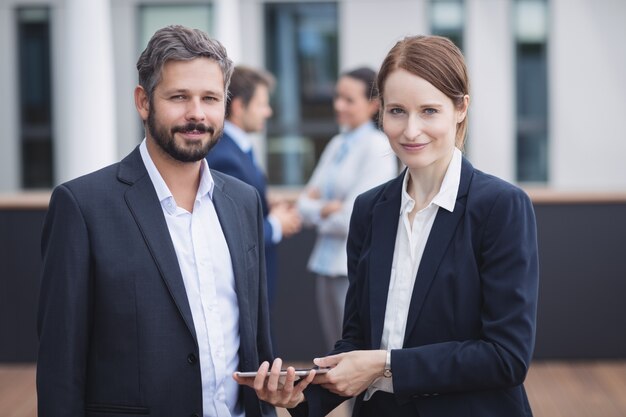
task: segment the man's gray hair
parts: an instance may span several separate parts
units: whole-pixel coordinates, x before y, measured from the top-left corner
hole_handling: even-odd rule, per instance
[[[227,92],[233,70],[233,62],[228,58],[226,50],[220,42],[211,38],[203,31],[196,29],[192,29],[179,25],[171,25],[158,30],[151,38],[146,48],[142,53],[137,62],[137,68],[139,76],[139,84],[146,92],[148,97],[152,98],[153,92],[161,78],[162,69],[165,63],[170,60],[181,61],[186,61],[198,58],[205,57],[215,61],[221,68],[224,79],[224,91]]]

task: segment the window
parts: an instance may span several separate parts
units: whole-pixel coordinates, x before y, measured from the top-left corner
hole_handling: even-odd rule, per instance
[[[548,126],[547,65],[547,5],[545,0],[516,0],[515,7],[516,66],[517,164],[517,180],[521,182],[548,182]]]
[[[169,25],[178,24],[193,28],[202,30],[210,35],[213,31],[212,22],[212,10],[210,4],[199,4],[197,5],[145,5],[140,7],[139,20],[140,40],[139,44],[140,52],[146,47],[149,40],[158,29]]]
[[[464,5],[463,0],[431,0],[430,5],[430,12],[431,34],[447,37],[455,43],[459,49],[463,49],[464,13]]]
[[[49,188],[53,185],[52,126],[50,52],[50,42],[49,38],[50,26],[49,11],[47,7],[26,7],[17,9],[18,45],[19,54],[18,61],[20,108],[19,106],[20,124],[22,171],[22,187],[26,189],[43,188]]]
[[[338,132],[333,110],[333,98],[338,69],[338,52],[337,11],[336,3],[266,3],[264,13],[266,48],[266,68],[277,77],[277,85],[272,98],[274,116],[269,120],[267,129],[268,175],[271,184],[300,185],[307,182],[323,149],[333,135]]]

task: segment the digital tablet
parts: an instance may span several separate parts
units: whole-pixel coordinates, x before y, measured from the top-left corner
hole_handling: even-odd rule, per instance
[[[317,375],[324,374],[328,372],[331,368],[309,368],[305,369],[296,369],[295,372],[296,377],[303,377],[308,375],[311,370],[315,370]],[[257,376],[256,370],[251,372],[235,372],[236,375],[243,378],[253,378]],[[286,377],[287,373],[287,370],[281,370],[279,375],[282,377]],[[267,375],[269,377],[269,370]]]

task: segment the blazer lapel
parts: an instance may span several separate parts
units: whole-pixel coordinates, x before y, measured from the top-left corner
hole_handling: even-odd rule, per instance
[[[466,197],[473,171],[471,164],[463,157],[460,183],[456,203],[452,213],[444,209],[439,209],[427,241],[418,270],[411,299],[404,338],[405,343],[421,312],[424,301],[442,259],[450,242],[454,236],[458,224],[465,212]]]
[[[121,162],[118,177],[121,181],[131,185],[125,194],[126,202],[140,229],[146,243],[172,297],[189,330],[197,342],[192,316],[182,276],[175,251],[163,212],[152,183],[143,163],[138,147]]]
[[[370,288],[371,340],[373,350],[380,347],[384,322],[395,244],[400,209],[401,191],[404,175],[403,173],[386,189],[378,203],[374,206],[372,216],[372,227],[369,282]]]

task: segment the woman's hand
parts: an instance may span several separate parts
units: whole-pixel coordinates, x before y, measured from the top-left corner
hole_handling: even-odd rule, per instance
[[[331,200],[322,206],[320,213],[321,218],[325,218],[341,210],[343,206],[343,202],[339,200]]]
[[[310,199],[317,200],[321,199],[321,193],[318,187],[311,187],[306,190],[306,196]]]
[[[315,377],[315,372],[313,369],[299,384],[293,385],[296,380],[295,372],[295,368],[291,367],[287,367],[287,373],[284,382],[279,381],[282,360],[278,358],[274,360],[268,377],[269,363],[266,361],[262,363],[258,370],[257,375],[254,379],[238,377],[236,373],[232,376],[239,384],[248,386],[255,389],[258,398],[275,406],[286,408],[292,408],[305,401],[303,391]]]
[[[373,381],[383,375],[386,359],[386,350],[360,350],[314,359],[314,363],[320,367],[328,367],[332,368],[327,374],[317,376],[312,383],[318,384],[332,392],[339,395],[352,397],[357,395],[366,390]]]

